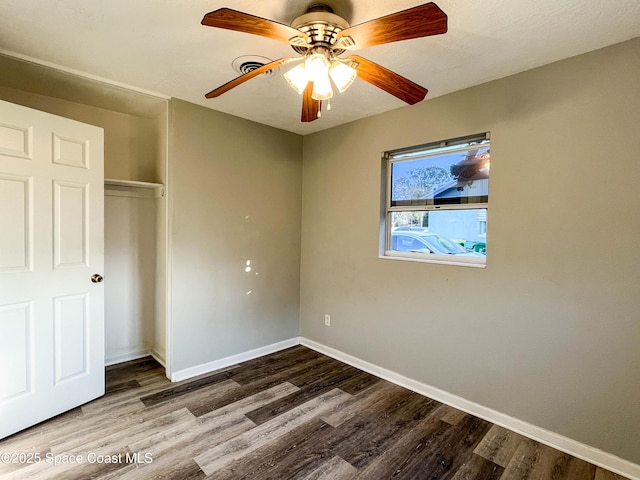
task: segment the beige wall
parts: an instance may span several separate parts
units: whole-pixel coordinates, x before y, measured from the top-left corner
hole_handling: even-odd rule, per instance
[[[155,198],[143,198],[112,196],[109,187],[105,185],[105,208],[104,212],[105,234],[105,282],[105,358],[108,363],[112,363],[147,354],[154,348],[159,356],[164,359],[164,339],[156,339],[155,324],[156,311],[155,302],[155,288],[148,288],[154,285],[156,274],[156,212],[159,201]]]
[[[301,212],[301,137],[178,100],[171,100],[170,105],[170,158],[171,266],[172,342],[170,356],[173,372],[197,366],[297,336],[299,329],[300,216]],[[252,272],[245,272],[246,260],[251,260]]]
[[[640,40],[636,40],[313,135],[304,137],[301,297],[301,333],[305,337],[515,417],[640,464],[640,254],[640,131]],[[481,269],[378,259],[381,151],[490,130],[492,147],[487,269]],[[332,314],[332,327],[324,327],[323,314]]]

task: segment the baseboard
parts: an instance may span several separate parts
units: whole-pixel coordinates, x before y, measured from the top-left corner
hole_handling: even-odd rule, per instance
[[[143,350],[139,350],[133,351],[129,353],[116,356],[105,359],[105,366],[109,366],[138,359],[141,358],[152,355],[151,351],[147,349]]]
[[[634,463],[585,444],[494,410],[427,384],[409,378],[397,373],[306,338],[300,336],[300,344],[403,387],[503,427],[544,444],[596,465],[634,480],[640,480],[640,466]]]
[[[166,369],[166,360],[164,355],[162,354],[161,354],[154,346],[149,353],[152,357]]]
[[[300,344],[299,337],[286,340],[248,351],[203,364],[177,371],[172,373],[170,378],[172,382],[182,381],[196,376],[204,374],[239,363],[273,353]]]

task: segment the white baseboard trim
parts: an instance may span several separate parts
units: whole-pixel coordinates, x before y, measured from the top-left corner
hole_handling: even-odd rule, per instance
[[[154,346],[149,353],[156,361],[162,365],[162,367],[166,369],[166,364],[165,355],[161,354]]]
[[[148,350],[141,350],[105,359],[105,366],[109,366],[130,361],[135,360],[149,356],[153,357],[156,361],[166,368],[164,356],[160,354],[160,352],[154,348]]]
[[[129,353],[116,356],[105,359],[105,366],[109,366],[130,361],[139,359],[148,356],[152,355],[152,351],[148,350],[139,350],[133,351]]]
[[[172,372],[170,379],[173,382],[182,381],[200,375],[204,374],[239,363],[273,353],[300,344],[299,337],[289,339],[279,342],[255,349],[196,366],[174,372]]]
[[[397,373],[306,338],[300,336],[300,344],[403,387],[503,427],[527,437],[591,463],[634,480],[640,480],[640,465],[634,463],[572,439],[499,412],[427,384],[409,378]]]

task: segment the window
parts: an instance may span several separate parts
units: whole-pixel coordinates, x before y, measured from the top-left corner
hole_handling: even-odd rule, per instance
[[[490,155],[489,133],[476,135],[386,152],[383,156],[383,177],[386,187],[383,194],[381,251],[383,257],[401,259],[480,266],[486,265],[487,237],[487,219]]]

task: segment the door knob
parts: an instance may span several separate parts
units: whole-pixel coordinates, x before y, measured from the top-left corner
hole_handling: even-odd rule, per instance
[[[91,281],[94,283],[100,283],[102,282],[104,278],[99,274],[93,274],[91,277]]]

